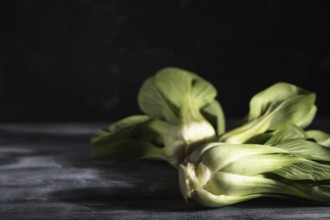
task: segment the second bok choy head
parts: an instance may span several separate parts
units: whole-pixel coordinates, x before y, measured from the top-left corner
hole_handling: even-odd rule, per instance
[[[260,197],[288,197],[306,202],[330,203],[330,150],[327,148],[312,142],[301,140],[295,142],[294,140],[290,142],[277,143],[273,146],[253,144],[248,144],[210,143],[192,152],[179,167],[179,180],[181,192],[185,199],[191,198],[203,205],[210,207],[220,207],[229,205]]]
[[[112,124],[96,133],[91,140],[92,144],[96,146],[93,156],[97,158],[102,158],[110,160],[121,160],[147,158],[156,158],[165,160],[175,167],[182,161],[188,153],[192,151],[195,147],[212,140],[217,136],[223,133],[225,128],[225,121],[222,109],[216,99],[217,91],[211,84],[199,76],[191,72],[177,68],[166,68],[159,71],[153,76],[147,79],[143,84],[138,95],[138,104],[144,115],[137,115],[126,118]]]
[[[301,128],[307,127],[313,120],[317,110],[315,103],[316,97],[315,93],[303,89],[288,83],[280,82],[260,92],[253,97],[250,102],[250,111],[246,118],[246,123],[239,127],[232,130],[221,136],[220,141],[228,143],[263,143],[271,134],[273,132],[287,125],[293,124]]]

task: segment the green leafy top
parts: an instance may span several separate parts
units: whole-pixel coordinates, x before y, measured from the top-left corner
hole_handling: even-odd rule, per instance
[[[246,143],[252,138],[265,132],[271,132],[291,124],[304,128],[308,126],[313,120],[317,110],[315,104],[316,94],[287,83],[276,83],[276,84],[257,94],[251,99],[250,106],[250,111],[247,117],[247,122],[241,126],[228,132],[221,137],[220,141],[231,143]]]
[[[212,102],[216,98],[217,91],[211,84],[195,74],[178,68],[166,68],[157,72],[154,76],[149,78],[142,86],[138,95],[138,102],[140,107],[143,112],[153,117],[162,118],[170,122],[176,122],[187,113],[180,110],[183,108],[187,108],[186,105],[190,108],[197,108],[191,111],[201,109]]]
[[[217,93],[215,88],[207,81],[193,73],[177,68],[165,68],[146,80],[139,91],[138,98],[138,103],[141,109],[147,115],[132,116],[117,122],[100,131],[92,138],[92,142],[97,148],[93,155],[98,158],[104,158],[112,160],[118,159],[159,158],[166,160],[174,166],[181,162],[188,153],[203,143],[214,139],[216,135],[223,133],[225,128],[224,115],[221,107],[215,98]]]

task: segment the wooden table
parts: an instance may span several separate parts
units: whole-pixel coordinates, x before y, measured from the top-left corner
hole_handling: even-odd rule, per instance
[[[260,199],[222,208],[214,209],[205,208],[192,201],[186,202],[181,196],[179,190],[176,170],[165,163],[155,161],[122,163],[112,164],[91,159],[89,155],[93,148],[88,141],[91,134],[107,123],[11,123],[0,125],[0,220],[15,219],[19,220],[26,219],[36,220],[59,219],[77,220],[94,219],[174,219],[205,220],[220,219],[330,219],[330,206],[302,204],[288,200],[276,199]],[[318,119],[314,125],[330,132],[330,119]]]

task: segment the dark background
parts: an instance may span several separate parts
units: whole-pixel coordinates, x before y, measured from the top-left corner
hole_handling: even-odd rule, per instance
[[[319,116],[329,116],[330,108],[329,100],[330,46],[330,13],[325,1],[232,1],[211,0],[195,1],[183,0],[177,1],[159,0],[120,0],[98,1],[85,0],[67,1],[37,1],[20,0],[16,1],[1,1],[0,14],[1,29],[0,42],[0,121],[77,121],[114,120],[139,112],[136,102],[137,91],[145,79],[161,68],[168,66],[175,66],[194,71],[213,83],[219,91],[218,99],[223,105],[226,115],[230,117],[240,117],[247,113],[249,100],[252,95],[278,81],[286,81],[316,92],[318,97]]]

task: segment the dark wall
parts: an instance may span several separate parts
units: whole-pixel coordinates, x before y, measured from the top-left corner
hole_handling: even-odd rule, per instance
[[[329,96],[330,50],[330,13],[325,1],[233,1],[207,0],[199,1],[179,0],[175,1],[163,0],[123,0],[95,1],[87,0],[65,1],[37,1],[20,0],[16,1],[1,1],[0,13],[1,23],[0,46],[0,121],[68,121],[113,120],[139,112],[136,102],[136,94],[142,82],[159,69],[168,66],[175,66],[194,71],[210,81],[218,88],[219,94],[218,98],[224,107],[227,116],[243,116],[248,110],[248,101],[253,94],[278,81],[286,81],[316,92],[318,96],[319,116],[329,116],[330,111]]]

